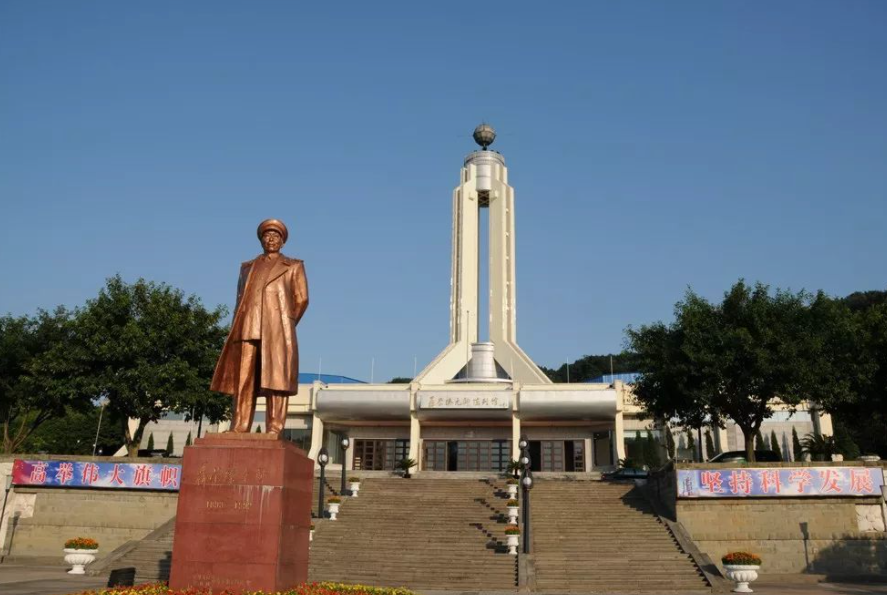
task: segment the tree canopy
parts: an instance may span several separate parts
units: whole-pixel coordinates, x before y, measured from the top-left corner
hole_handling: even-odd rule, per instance
[[[841,321],[843,332],[834,332],[827,337],[827,348],[836,353],[836,363],[824,373],[835,377],[827,388],[815,397],[836,420],[836,436],[845,429],[849,438],[841,437],[839,448],[846,457],[853,456],[857,446],[861,454],[877,454],[887,459],[887,291],[867,291],[854,293],[831,304],[831,316]]]
[[[715,304],[688,290],[684,299],[675,306],[675,320],[671,324],[657,323],[628,330],[628,342],[638,358],[641,375],[635,386],[635,395],[649,414],[662,419],[676,420],[687,426],[698,427],[704,423],[721,426],[726,419],[731,419],[742,429],[748,460],[754,460],[754,437],[778,400],[791,407],[808,398],[817,398],[840,389],[840,378],[828,374],[836,369],[828,348],[836,342],[845,341],[848,328],[826,295],[778,290],[772,293],[763,283],[750,286],[740,280],[726,293],[721,303]],[[819,328],[816,324],[828,324],[828,328]]]
[[[598,377],[611,373],[611,362],[613,373],[637,372],[637,360],[635,354],[628,352],[616,354],[596,355],[587,355],[570,363],[565,363],[556,369],[547,368],[541,365],[542,371],[554,382],[562,383],[571,382],[586,382]]]
[[[186,419],[209,419],[212,424],[226,418],[231,405],[230,397],[211,392],[208,386],[227,331],[220,323],[226,312],[222,306],[208,311],[195,296],[185,297],[182,292],[167,285],[141,279],[130,285],[117,276],[110,278],[95,299],[89,300],[84,307],[71,311],[60,308],[51,313],[42,311],[32,317],[0,317],[0,422],[3,428],[3,452],[16,452],[25,447],[65,452],[91,452],[95,437],[85,438],[79,426],[93,425],[98,399],[108,399],[103,424],[115,423],[130,453],[135,456],[146,424],[157,420],[167,410],[185,414]],[[60,421],[34,433],[52,419]],[[138,421],[133,432],[129,426],[130,418]],[[64,420],[71,427],[69,432],[59,425]],[[58,444],[67,439],[67,447]]]
[[[76,379],[81,371],[82,354],[74,343],[75,331],[75,317],[73,312],[60,308],[53,312],[39,311],[36,316],[0,317],[0,422],[3,428],[2,452],[9,453],[18,451],[35,431],[50,419],[64,415],[68,410],[85,411],[90,405],[90,399],[82,391]]]
[[[124,430],[125,443],[132,456],[136,454],[144,429],[149,422],[157,421],[166,409],[194,416],[209,416],[214,423],[225,417],[230,406],[230,398],[210,391],[209,383],[227,332],[219,323],[227,312],[222,306],[208,311],[195,296],[185,297],[182,292],[165,284],[139,280],[129,285],[116,275],[109,279],[96,298],[89,301],[78,318],[78,341],[82,343],[85,356],[85,368],[81,382],[86,394],[108,398],[108,410],[118,419],[139,421],[133,432],[127,424]]]

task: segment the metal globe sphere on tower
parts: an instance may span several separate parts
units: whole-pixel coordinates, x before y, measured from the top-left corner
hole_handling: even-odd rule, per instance
[[[495,130],[488,124],[482,123],[474,129],[473,137],[476,143],[482,147],[482,150],[487,150],[488,146],[492,144],[496,137]]]

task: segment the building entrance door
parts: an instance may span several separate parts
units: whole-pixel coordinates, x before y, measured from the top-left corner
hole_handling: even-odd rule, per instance
[[[575,472],[585,472],[585,447],[584,440],[572,440],[564,441],[530,441],[529,446],[532,471]]]
[[[423,451],[423,470],[452,471],[506,471],[510,460],[510,441],[504,440],[480,441],[455,441],[425,440]]]

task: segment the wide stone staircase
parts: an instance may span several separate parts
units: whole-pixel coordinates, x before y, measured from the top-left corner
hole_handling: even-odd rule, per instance
[[[309,581],[336,581],[383,586],[404,586],[415,589],[460,590],[514,590],[517,583],[517,558],[506,553],[504,532],[506,520],[504,481],[495,479],[428,479],[364,478],[358,498],[345,499],[337,521],[323,520],[316,522],[316,531],[310,551]]]
[[[541,592],[630,593],[709,593],[712,589],[690,556],[682,550],[668,528],[653,511],[640,489],[631,484],[594,481],[571,481],[538,479],[531,493],[531,536],[535,565],[536,590]]]

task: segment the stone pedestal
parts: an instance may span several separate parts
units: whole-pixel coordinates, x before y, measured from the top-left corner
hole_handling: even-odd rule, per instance
[[[263,434],[226,434],[208,434],[185,449],[181,488],[178,502],[170,579],[170,587],[178,589],[192,587],[222,591],[260,590],[273,592],[286,589],[307,581],[309,538],[313,473],[313,462],[295,444]]]

